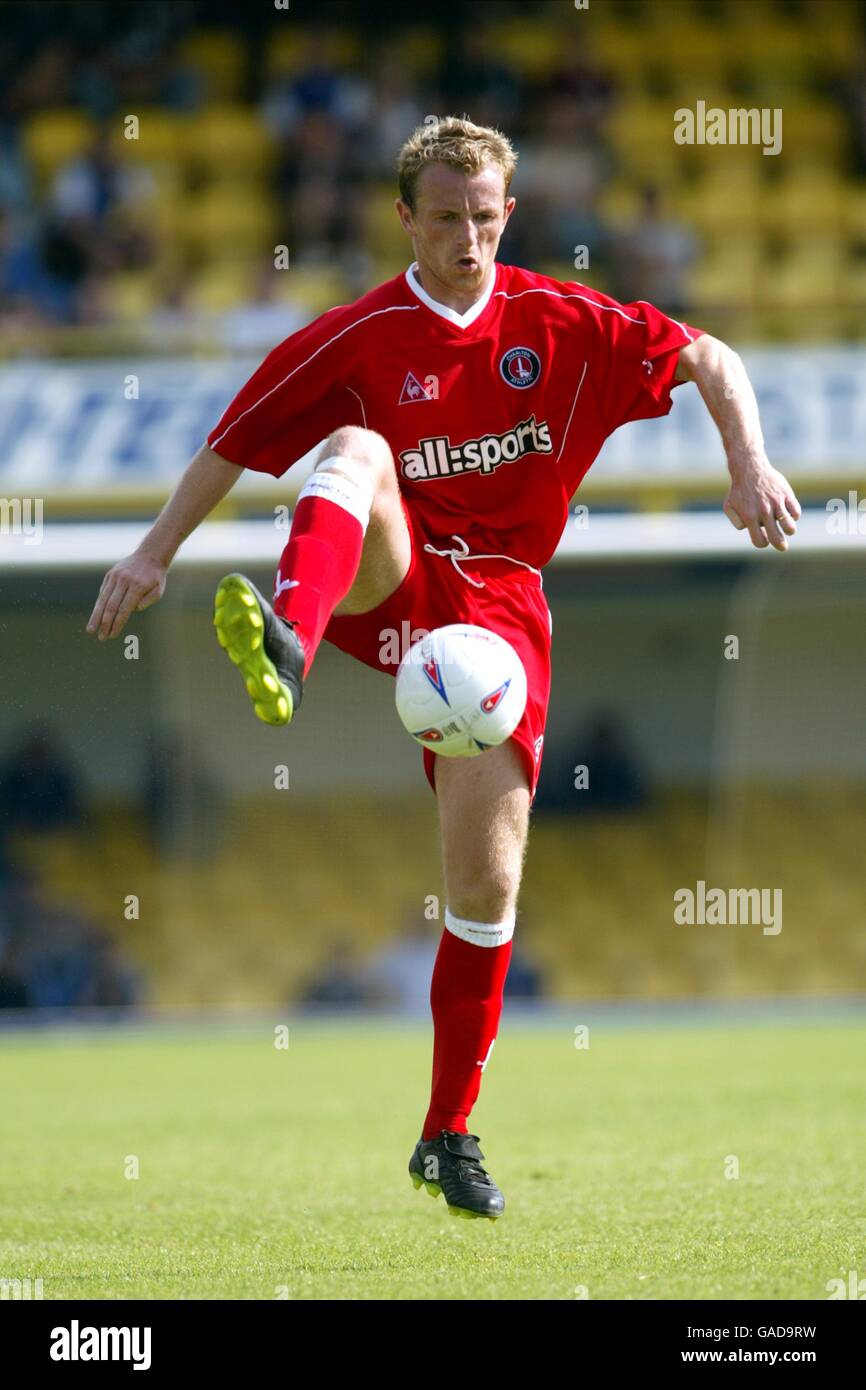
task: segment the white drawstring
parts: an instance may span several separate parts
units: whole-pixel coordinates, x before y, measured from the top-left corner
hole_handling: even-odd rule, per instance
[[[503,554],[484,554],[470,553],[467,542],[457,534],[452,533],[452,538],[459,542],[464,549],[460,550],[456,547],[440,550],[428,543],[424,546],[424,551],[443,556],[449,556],[454,567],[461,576],[476,587],[486,587],[483,581],[474,579],[460,569],[460,562],[469,558],[477,559],[494,558],[505,558],[513,563],[522,565],[540,575],[541,571],[525,562]]]

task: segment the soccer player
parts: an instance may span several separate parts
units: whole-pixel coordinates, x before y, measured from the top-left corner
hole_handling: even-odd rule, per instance
[[[472,759],[443,758],[424,747],[423,766],[438,802],[447,908],[430,990],[434,1030],[431,1099],[410,1164],[412,1182],[444,1197],[455,1214],[496,1218],[505,1202],[467,1125],[498,1030],[532,804],[540,768],[549,694],[552,621],[541,578],[567,523],[570,499],[608,436],[626,421],[667,415],[675,385],[693,380],[721,433],[732,480],[723,511],[758,546],[785,550],[801,512],[796,496],[766,457],[754,393],[739,356],[721,341],[643,301],[623,305],[591,288],[496,262],[497,248],[516,201],[509,193],[517,156],[503,134],[452,116],[418,127],[399,152],[397,214],[413,246],[410,268],[348,305],[334,307],[275,347],[230,404],[137,551],[106,574],[87,631],[116,638],[129,616],[161,598],[175,550],[247,468],[282,477],[301,455],[326,440],[299,496],[269,602],[244,575],[228,575],[217,588],[214,619],[220,643],[240,672],[259,719],[277,726],[292,723],[322,638],[375,669],[397,674],[389,635],[463,622],[489,628],[512,643],[526,667],[529,697],[518,729],[507,742]]]

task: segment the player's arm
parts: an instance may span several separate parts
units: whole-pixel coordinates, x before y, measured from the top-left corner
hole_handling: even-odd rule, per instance
[[[229,491],[244,471],[243,467],[225,460],[205,443],[194,457],[151,528],[133,553],[113,566],[106,574],[86,630],[104,640],[119,635],[132,612],[146,609],[162,597],[165,587],[167,571],[179,546]]]
[[[705,333],[679,351],[676,381],[694,380],[721,434],[732,482],[723,510],[737,530],[747,528],[754,546],[761,548],[771,544],[779,550],[787,550],[787,537],[795,534],[801,508],[792,488],[783,475],[771,465],[766,455],[755,394],[740,356],[726,344]]]

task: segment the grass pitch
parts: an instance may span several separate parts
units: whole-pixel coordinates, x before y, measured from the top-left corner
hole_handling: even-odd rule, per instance
[[[107,1030],[0,1036],[0,1085],[4,1114],[0,1279],[42,1279],[44,1299],[494,1299],[827,1299],[827,1281],[864,1266],[863,1156],[866,1124],[861,1082],[866,1070],[866,1023],[845,1018],[781,1023],[593,1024],[588,1050],[574,1047],[573,1022],[534,1027],[505,1016],[470,1127],[480,1135],[486,1165],[506,1195],[506,1213],[498,1223],[458,1220],[412,1184],[406,1168],[427,1106],[431,1032],[422,1024],[289,1022],[289,1047],[278,1050],[270,1023],[238,1032]]]

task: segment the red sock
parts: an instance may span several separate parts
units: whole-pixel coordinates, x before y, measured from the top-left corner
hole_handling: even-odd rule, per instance
[[[295,509],[289,539],[282,554],[275,583],[274,611],[280,616],[298,624],[296,629],[306,653],[305,676],[308,672],[333,611],[351,587],[359,566],[365,532],[360,521],[343,507],[323,496],[300,496]],[[289,588],[280,587],[289,580],[294,581]]]
[[[443,1129],[466,1133],[469,1115],[480,1091],[482,1072],[498,1030],[502,1007],[504,985],[512,953],[512,939],[497,946],[482,946],[456,936],[446,927],[443,932],[434,968],[431,986],[431,1003],[434,1025],[433,1073],[431,1103],[421,1132],[424,1139],[435,1137]]]

